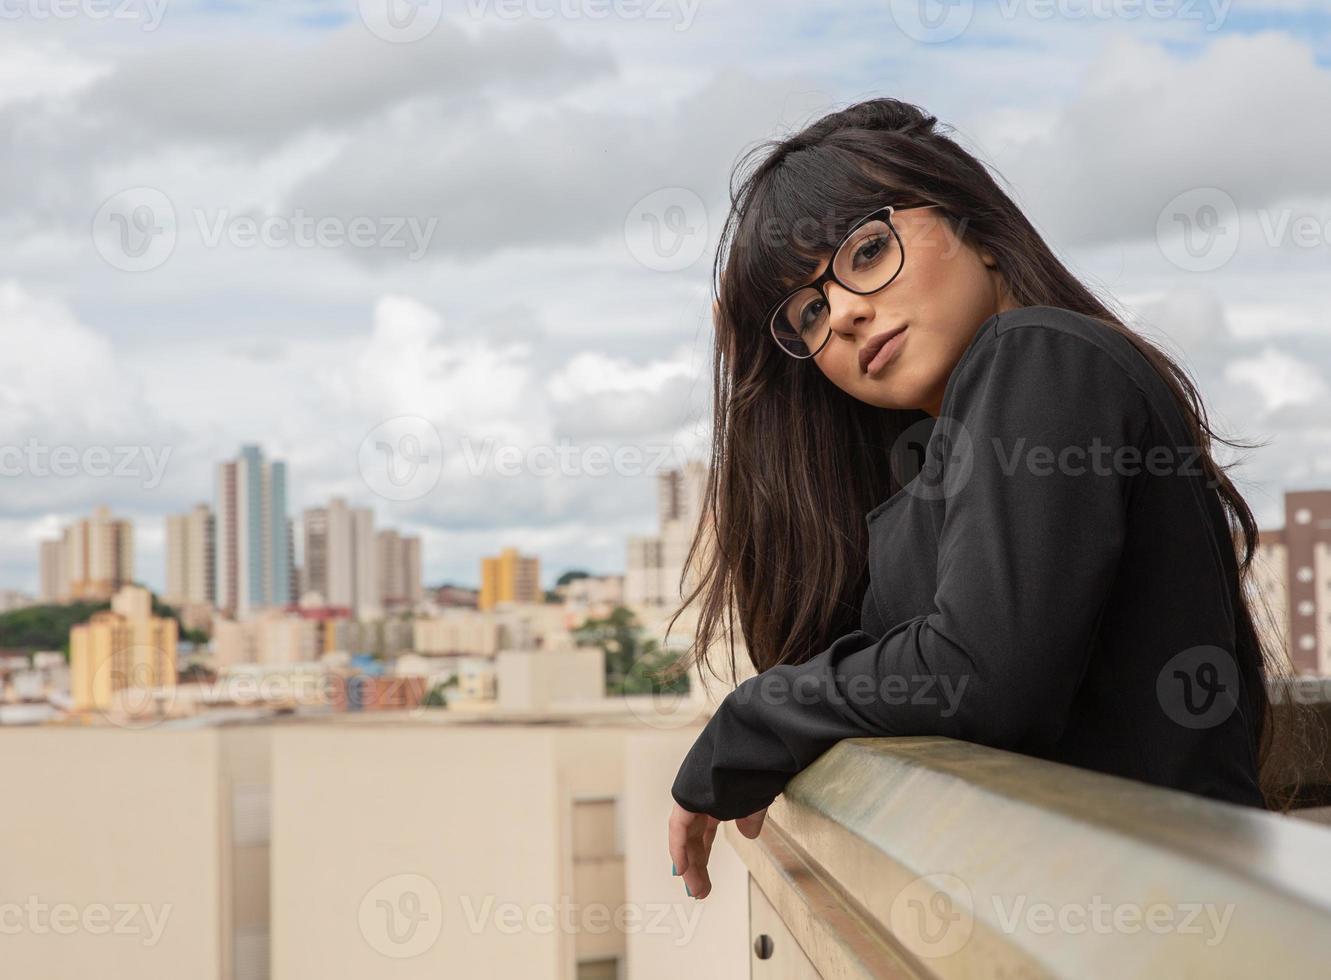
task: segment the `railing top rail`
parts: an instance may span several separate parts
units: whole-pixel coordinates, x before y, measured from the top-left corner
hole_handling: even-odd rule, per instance
[[[808,876],[785,869],[775,876],[755,866],[769,861],[762,847],[740,848],[760,887],[793,889],[775,903],[807,949],[832,949],[838,944],[810,938],[819,929],[817,908],[802,908],[798,893],[801,877],[831,888],[919,976],[1184,976],[1323,975],[1331,956],[1331,830],[1318,824],[942,737],[844,740],[793,780],[769,811],[774,835],[807,866]],[[826,975],[856,975],[843,964],[819,966]]]

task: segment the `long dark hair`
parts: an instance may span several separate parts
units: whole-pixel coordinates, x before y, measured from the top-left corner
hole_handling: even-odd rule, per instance
[[[1068,270],[982,164],[937,127],[937,119],[911,104],[880,97],[828,114],[794,135],[758,145],[741,157],[732,176],[729,214],[721,233],[713,271],[716,294],[713,434],[700,529],[689,551],[680,593],[694,585],[670,623],[701,596],[694,642],[670,671],[673,676],[705,663],[716,677],[709,651],[723,638],[729,651],[730,682],[736,682],[733,623],[736,613],[751,663],[758,673],[776,664],[802,662],[859,626],[861,601],[868,584],[866,513],[901,486],[890,453],[905,429],[930,417],[922,411],[888,411],[848,396],[817,371],[778,350],[765,330],[764,315],[788,284],[806,279],[854,221],[888,201],[900,207],[933,203],[949,214],[964,240],[991,251],[1015,305],[1053,305],[1097,318],[1128,339],[1167,381],[1204,456],[1205,474],[1223,502],[1234,540],[1241,581],[1247,582],[1259,532],[1251,510],[1210,451],[1213,438],[1232,447],[1253,448],[1214,433],[1198,390],[1183,367],[1128,326]],[[1267,680],[1282,669],[1283,657],[1264,645],[1243,587],[1235,603],[1238,662],[1259,765],[1267,756],[1272,738]]]

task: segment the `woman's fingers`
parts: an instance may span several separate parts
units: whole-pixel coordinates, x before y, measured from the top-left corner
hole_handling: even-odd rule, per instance
[[[706,868],[710,850],[709,831],[718,821],[706,814],[691,813],[676,804],[669,821],[668,830],[670,851],[675,873],[682,878],[688,894],[701,899],[711,890],[711,884]]]
[[[705,817],[706,826],[702,834],[702,853],[700,865],[705,869],[709,865],[713,841],[721,822],[710,816]]]
[[[767,807],[754,813],[736,820],[736,826],[745,837],[751,839],[758,837],[764,823]]]
[[[704,832],[703,838],[707,854],[710,856],[711,846],[721,822],[709,816],[707,820],[708,825]]]
[[[714,819],[702,814],[691,829],[688,846],[690,861],[690,866],[684,877],[688,892],[694,898],[705,898],[711,889],[710,877],[707,871],[710,847],[705,843],[706,827]]]
[[[689,868],[689,857],[687,841],[691,819],[694,815],[675,804],[668,825],[668,835],[670,855],[673,865],[673,874],[682,876]]]

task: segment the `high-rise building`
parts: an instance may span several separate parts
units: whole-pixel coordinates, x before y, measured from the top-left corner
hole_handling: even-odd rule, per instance
[[[352,607],[358,619],[365,620],[377,618],[383,613],[379,593],[378,558],[373,511],[367,507],[351,508],[352,563],[354,570]]]
[[[422,575],[420,538],[413,536],[403,536],[394,530],[382,530],[377,533],[378,557],[379,595],[384,609],[409,608],[422,600]]]
[[[1306,674],[1331,675],[1331,490],[1290,492],[1285,495],[1285,528],[1261,531],[1254,564],[1259,623],[1273,641],[1284,646],[1296,671]]]
[[[134,562],[133,529],[131,522],[113,517],[106,506],[97,506],[90,518],[80,519],[62,529],[60,539],[41,542],[39,555],[42,598],[47,601],[107,601],[121,586],[132,583]]]
[[[631,605],[664,606],[679,604],[697,579],[692,574],[685,575],[686,557],[702,523],[702,508],[707,472],[706,464],[696,460],[687,462],[681,469],[667,471],[658,475],[658,509],[659,529],[657,534],[632,536],[628,539],[624,599]]]
[[[498,556],[483,557],[481,563],[481,587],[477,607],[482,610],[494,609],[499,602],[541,602],[543,597],[540,586],[540,561],[538,557],[520,555],[515,547],[505,547]]]
[[[328,599],[328,508],[307,508],[302,515],[303,535],[303,556],[301,594],[316,592],[326,603]]]
[[[60,602],[65,598],[68,577],[65,571],[63,559],[64,548],[62,539],[40,541],[39,568],[39,597],[43,602],[50,603]]]
[[[215,530],[215,591],[217,607],[233,616],[264,608],[293,603],[293,537],[287,510],[288,488],[285,462],[265,460],[258,446],[245,445],[236,459],[219,463],[216,475]]]
[[[664,528],[672,522],[681,522],[687,525],[697,525],[700,516],[707,474],[706,464],[699,460],[690,460],[682,468],[663,471],[657,475],[658,489],[658,516],[660,528]]]
[[[215,601],[215,574],[216,570],[214,518],[211,509],[205,504],[198,504],[189,513],[168,516],[166,520],[166,580],[165,601],[172,605],[211,604]]]
[[[74,626],[70,633],[70,671],[72,699],[77,710],[106,709],[121,706],[130,711],[147,707],[153,690],[175,688],[177,673],[177,624],[175,619],[152,616],[152,596],[145,588],[129,585],[113,594],[111,611],[94,613],[89,622]]]
[[[402,538],[402,557],[404,596],[407,604],[413,606],[423,600],[423,551],[420,536],[409,536]]]
[[[306,578],[308,590],[319,593],[328,606],[349,608],[358,619],[374,619],[381,614],[383,606],[379,591],[378,557],[373,511],[366,507],[350,507],[343,498],[332,498],[327,507],[306,509],[303,516]]]

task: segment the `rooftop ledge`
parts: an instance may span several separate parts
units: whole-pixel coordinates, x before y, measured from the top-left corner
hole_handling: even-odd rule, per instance
[[[728,821],[725,832],[749,869],[753,977],[922,977],[1015,978],[1324,976],[1331,959],[1331,829],[1297,817],[1268,813],[979,745],[934,737],[851,739],[840,742],[792,780],[771,807],[760,838],[748,841]]]

